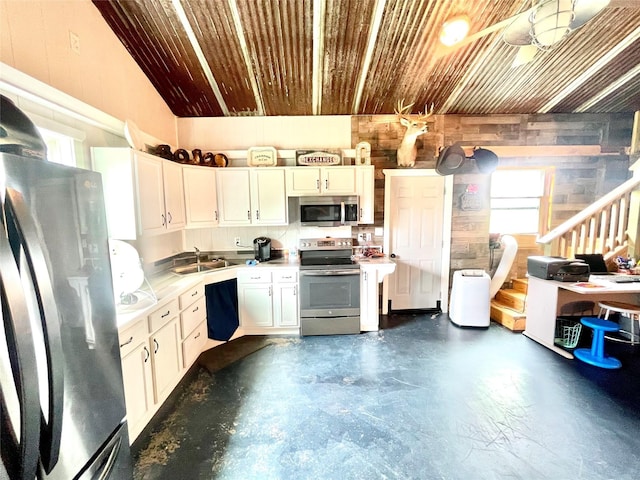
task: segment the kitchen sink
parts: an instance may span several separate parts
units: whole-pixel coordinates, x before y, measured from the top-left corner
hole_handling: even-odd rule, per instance
[[[205,272],[227,267],[234,265],[234,264],[226,260],[220,259],[219,260],[209,261],[186,265],[178,267],[172,268],[171,272],[181,275],[186,275]]]

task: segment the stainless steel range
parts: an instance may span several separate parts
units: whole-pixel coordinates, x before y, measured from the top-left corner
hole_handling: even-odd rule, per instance
[[[352,260],[352,240],[348,238],[327,238],[303,239],[299,241],[300,263],[300,311],[301,335],[317,335],[352,334],[360,332],[360,266]]]

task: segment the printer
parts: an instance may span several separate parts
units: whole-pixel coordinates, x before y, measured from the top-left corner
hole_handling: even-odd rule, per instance
[[[529,275],[544,279],[561,281],[566,282],[580,282],[589,280],[590,272],[589,266],[584,262],[577,260],[570,260],[563,257],[551,256],[529,256],[527,260],[527,270]]]

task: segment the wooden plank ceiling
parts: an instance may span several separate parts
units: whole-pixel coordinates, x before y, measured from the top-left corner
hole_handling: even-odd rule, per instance
[[[532,2],[523,0],[271,0],[96,0],[92,1],[177,117],[248,115],[390,114],[399,99],[414,103],[413,113],[434,102],[436,113],[493,114],[517,113],[628,112],[640,111],[640,0],[614,0],[599,14],[549,51],[538,51],[532,62],[513,67],[518,48],[504,43],[502,27],[458,48],[446,49],[439,43],[440,26],[453,15],[466,14],[471,20],[471,36],[528,8]]]

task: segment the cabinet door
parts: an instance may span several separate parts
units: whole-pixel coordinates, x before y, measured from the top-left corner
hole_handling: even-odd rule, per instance
[[[375,171],[373,166],[362,166],[356,167],[357,177],[357,193],[359,197],[359,206],[360,210],[358,223],[363,224],[370,224],[374,223],[374,204],[375,196],[374,179]]]
[[[187,369],[193,364],[200,354],[206,342],[207,336],[207,325],[206,321],[202,321],[190,334],[184,341],[182,345],[183,363],[183,369]]]
[[[238,225],[249,225],[251,222],[250,178],[250,173],[248,169],[231,168],[229,169],[224,169],[216,173],[217,194],[220,217],[219,224],[227,226]]]
[[[128,427],[130,440],[131,443],[138,434],[145,426],[147,413],[154,403],[153,396],[153,385],[150,353],[146,337],[145,343],[140,344],[136,347],[128,354],[121,359]]]
[[[216,190],[216,172],[214,168],[196,167],[184,167],[183,171],[186,217],[186,227],[210,227],[218,225],[218,212]]]
[[[310,167],[294,167],[286,169],[287,195],[290,196],[299,196],[319,194],[320,192],[320,168]]]
[[[163,175],[162,160],[149,157],[139,154],[135,154],[136,170],[138,193],[138,200],[140,211],[140,232],[143,234],[153,234],[164,233],[166,230],[166,223],[164,197]]]
[[[175,318],[157,331],[151,338],[150,347],[152,350],[153,373],[154,377],[154,391],[156,403],[162,402],[171,390],[177,381],[181,371],[180,347],[181,343],[178,328],[178,320]]]
[[[326,167],[322,168],[322,184],[321,186],[323,194],[356,194],[356,167],[348,166],[335,166],[333,167]]]
[[[299,326],[298,290],[298,286],[295,284],[275,284],[274,289],[274,317],[276,326],[285,327],[295,327]]]
[[[163,179],[166,221],[166,226],[168,230],[176,230],[184,227],[186,223],[185,216],[184,194],[183,175],[183,167],[179,164],[169,161],[163,161]]]
[[[274,169],[263,168],[251,170],[251,193],[252,215],[252,223],[259,225],[283,225],[287,224],[288,217],[287,212],[287,199],[285,189],[285,173],[284,169]]]
[[[239,296],[238,300],[240,324],[244,327],[272,327],[274,323],[273,320],[273,308],[272,287],[271,283],[267,284],[239,284],[238,289]]]
[[[360,327],[361,331],[377,331],[379,328],[378,301],[378,289],[377,278],[375,269],[369,269],[361,268],[361,286],[360,290],[361,300]]]

